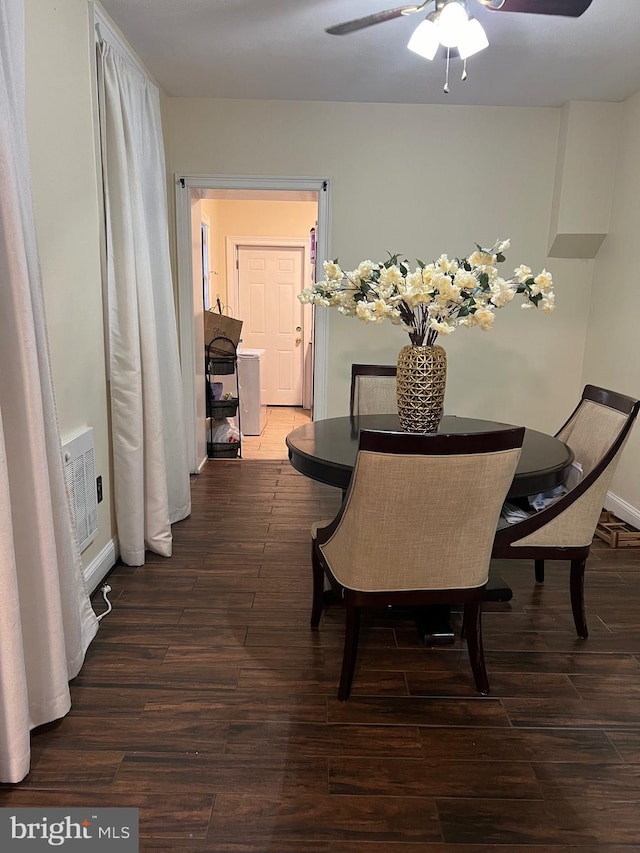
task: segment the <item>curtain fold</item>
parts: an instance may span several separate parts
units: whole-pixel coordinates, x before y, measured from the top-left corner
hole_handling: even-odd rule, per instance
[[[98,45],[100,113],[107,252],[108,345],[114,464],[114,492],[120,552],[124,563],[142,566],[146,549],[167,557],[172,553],[171,524],[190,514],[190,488],[176,323],[169,255],[164,153],[160,120],[159,91],[151,82],[102,39]]]
[[[59,431],[51,376],[41,279],[35,238],[24,109],[24,0],[0,0],[0,159],[0,782],[18,783],[30,770],[30,729],[63,716],[70,708],[69,680],[79,673],[87,648],[99,627],[87,593],[64,477]]]

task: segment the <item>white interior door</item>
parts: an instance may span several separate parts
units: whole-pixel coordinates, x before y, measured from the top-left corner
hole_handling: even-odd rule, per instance
[[[237,263],[238,273],[238,317],[243,320],[242,345],[249,348],[264,348],[267,352],[263,364],[263,385],[266,405],[301,406],[303,382],[303,316],[302,305],[297,297],[303,287],[304,249],[272,246],[238,247]]]

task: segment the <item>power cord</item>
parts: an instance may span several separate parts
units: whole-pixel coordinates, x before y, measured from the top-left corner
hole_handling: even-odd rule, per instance
[[[107,605],[107,609],[101,614],[97,616],[98,621],[101,621],[112,609],[112,605],[107,596],[110,591],[111,593],[111,586],[105,582],[101,588],[102,595]]]

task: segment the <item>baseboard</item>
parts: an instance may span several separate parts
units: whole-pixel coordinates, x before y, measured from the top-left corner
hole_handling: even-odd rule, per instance
[[[610,492],[606,496],[604,508],[612,512],[623,521],[640,530],[640,510]]]
[[[84,570],[84,574],[85,580],[89,594],[92,594],[100,584],[103,579],[114,566],[119,555],[118,543],[116,539],[111,539],[103,548],[99,553]]]

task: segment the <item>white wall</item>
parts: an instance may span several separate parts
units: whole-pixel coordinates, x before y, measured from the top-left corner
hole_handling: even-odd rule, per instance
[[[98,199],[91,90],[89,18],[87,0],[42,0],[26,3],[26,82],[27,122],[38,245],[40,256],[53,376],[61,434],[63,438],[87,425],[94,427],[97,475],[102,475],[104,499],[99,506],[99,534],[83,555],[85,568],[109,545],[116,531],[111,503],[110,472],[99,235]]]
[[[493,331],[459,330],[443,342],[449,357],[446,411],[529,424],[540,429],[556,430],[579,395],[592,269],[592,261],[546,259],[561,110],[371,104],[234,101],[168,98],[163,102],[169,173],[328,177],[332,183],[332,217],[331,252],[348,268],[364,258],[385,258],[387,250],[428,261],[444,252],[460,255],[472,251],[475,241],[488,245],[499,237],[511,237],[513,246],[505,268],[509,271],[522,261],[537,270],[546,265],[555,274],[558,310],[550,316],[522,311],[514,303],[499,313]],[[343,414],[348,408],[349,365],[354,361],[393,362],[408,337],[392,326],[368,326],[330,312],[328,415]]]
[[[638,231],[640,224],[640,92],[624,103],[622,123],[617,155],[617,168],[609,233],[595,261],[594,282],[588,326],[587,341],[582,378],[584,383],[601,385],[635,397],[640,396],[640,355],[638,307],[639,280],[638,269]],[[637,510],[636,517],[626,519],[640,526],[640,426],[636,425],[612,485],[612,492]],[[613,507],[622,515],[624,506]]]

